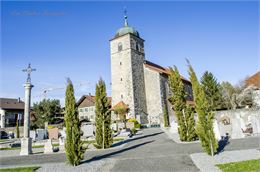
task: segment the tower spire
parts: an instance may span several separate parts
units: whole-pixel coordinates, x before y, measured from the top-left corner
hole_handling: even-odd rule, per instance
[[[125,6],[124,13],[124,21],[125,21],[124,25],[127,26],[128,26],[128,20],[126,7]]]

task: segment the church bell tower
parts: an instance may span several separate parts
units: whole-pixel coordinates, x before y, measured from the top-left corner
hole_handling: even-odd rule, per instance
[[[124,102],[129,108],[129,112],[130,118],[136,118],[141,124],[146,123],[146,116],[147,112],[146,105],[145,84],[144,79],[144,68],[143,66],[145,58],[144,47],[144,41],[139,35],[138,31],[128,25],[128,19],[125,13],[124,20],[124,26],[118,30],[115,36],[110,41],[111,65],[112,96],[112,107],[120,102]]]

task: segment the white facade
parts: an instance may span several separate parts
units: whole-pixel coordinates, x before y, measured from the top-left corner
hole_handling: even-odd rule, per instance
[[[79,119],[81,120],[85,119],[90,121],[91,122],[95,122],[95,106],[89,106],[91,107],[86,107],[78,108],[79,115]]]

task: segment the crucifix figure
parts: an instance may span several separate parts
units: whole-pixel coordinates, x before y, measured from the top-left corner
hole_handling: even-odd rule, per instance
[[[36,69],[31,68],[31,65],[30,62],[27,68],[28,69],[24,69],[21,71],[26,72],[27,72],[27,82],[30,83],[31,81],[31,72],[36,71]]]

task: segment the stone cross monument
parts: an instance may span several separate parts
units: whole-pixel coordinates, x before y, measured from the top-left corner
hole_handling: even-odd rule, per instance
[[[21,150],[20,155],[28,155],[32,153],[32,139],[31,139],[29,134],[30,130],[30,110],[31,94],[31,90],[33,86],[32,84],[31,86],[31,72],[36,71],[36,69],[32,69],[30,63],[29,64],[27,68],[27,69],[22,70],[23,72],[27,72],[27,80],[25,84],[24,83],[25,91],[25,99],[24,116],[24,135],[22,139],[21,140]]]

